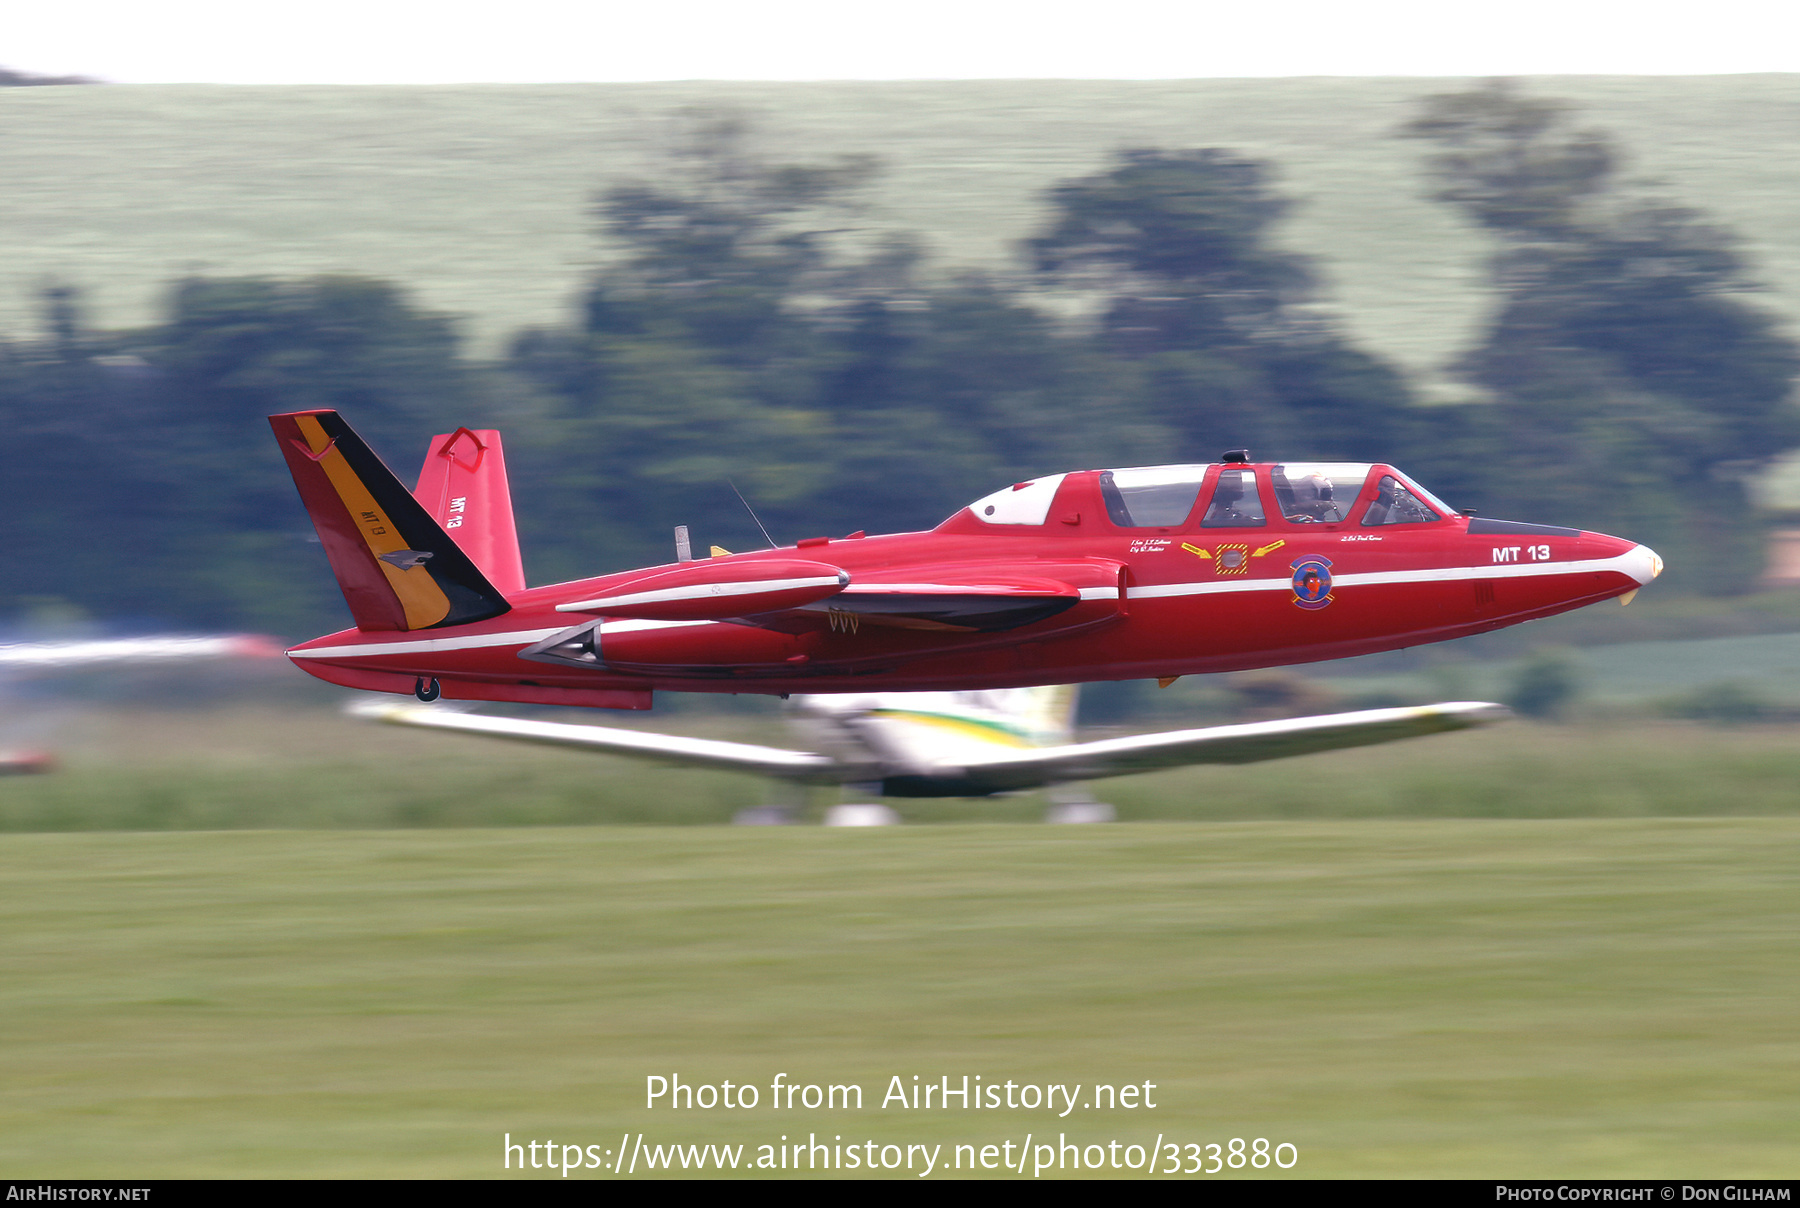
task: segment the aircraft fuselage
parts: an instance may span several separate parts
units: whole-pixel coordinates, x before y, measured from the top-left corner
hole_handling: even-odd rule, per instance
[[[509,612],[474,623],[405,631],[344,630],[293,648],[289,657],[314,676],[355,688],[403,692],[435,679],[446,697],[644,708],[654,690],[767,694],[975,689],[1222,672],[1361,655],[1482,633],[1625,595],[1648,583],[1662,568],[1654,552],[1631,541],[1594,532],[1469,518],[1420,507],[1421,522],[1372,521],[1398,471],[1374,465],[1355,498],[1306,514],[1271,488],[1271,464],[1210,466],[1189,513],[1171,525],[1127,524],[1107,471],[1084,471],[1014,488],[1041,495],[1025,522],[985,519],[972,504],[932,531],[801,541],[795,546],[625,572],[506,594]],[[781,585],[847,576],[847,586],[807,601],[805,591],[749,616],[692,618],[608,613],[606,602],[680,596],[649,581],[694,582],[728,592],[770,564],[783,563]],[[1224,472],[1253,496],[1240,512],[1220,512]]]

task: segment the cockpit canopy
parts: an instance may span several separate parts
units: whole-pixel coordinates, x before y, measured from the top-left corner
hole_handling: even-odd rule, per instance
[[[1262,464],[1200,464],[1125,468],[1056,475],[1017,484],[978,500],[967,510],[986,525],[1043,525],[1066,484],[1073,490],[1085,479],[1092,479],[1110,525],[1120,529],[1255,528],[1278,524],[1353,524],[1364,527],[1433,523],[1456,515],[1449,507],[1390,466],[1367,463],[1303,462]]]

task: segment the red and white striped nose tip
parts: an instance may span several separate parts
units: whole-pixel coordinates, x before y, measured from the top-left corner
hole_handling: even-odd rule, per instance
[[[1639,590],[1661,575],[1664,568],[1663,560],[1653,549],[1629,540],[1595,532],[1583,532],[1581,544],[1582,556],[1593,569],[1616,573],[1627,581],[1619,584],[1612,590],[1622,604],[1630,604]]]

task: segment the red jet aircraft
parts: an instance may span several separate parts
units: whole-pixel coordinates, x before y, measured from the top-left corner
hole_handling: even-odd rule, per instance
[[[1661,558],[1638,543],[1584,530],[1461,516],[1390,465],[1251,462],[1239,451],[1217,464],[1077,471],[1015,484],[975,501],[929,532],[805,539],[790,547],[716,556],[530,589],[524,583],[497,433],[462,430],[435,438],[415,497],[333,410],[271,416],[271,423],[357,625],[287,652],[309,674],[352,688],[450,698],[646,710],[658,690],[768,694],[982,689],[1221,672],[1348,657],[1473,635],[1633,593],[1661,573]]]

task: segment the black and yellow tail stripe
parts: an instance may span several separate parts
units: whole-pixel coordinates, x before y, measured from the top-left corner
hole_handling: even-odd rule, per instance
[[[313,460],[325,474],[374,557],[376,567],[384,575],[404,611],[407,631],[427,628],[442,622],[451,610],[449,598],[432,578],[426,562],[404,569],[380,557],[385,554],[397,554],[412,548],[399,537],[399,527],[352,469],[334,439],[326,435],[317,415],[298,415],[294,420]]]
[[[272,427],[358,626],[367,630],[414,630],[464,624],[496,616],[510,610],[504,597],[352,429],[333,410],[270,416]]]

